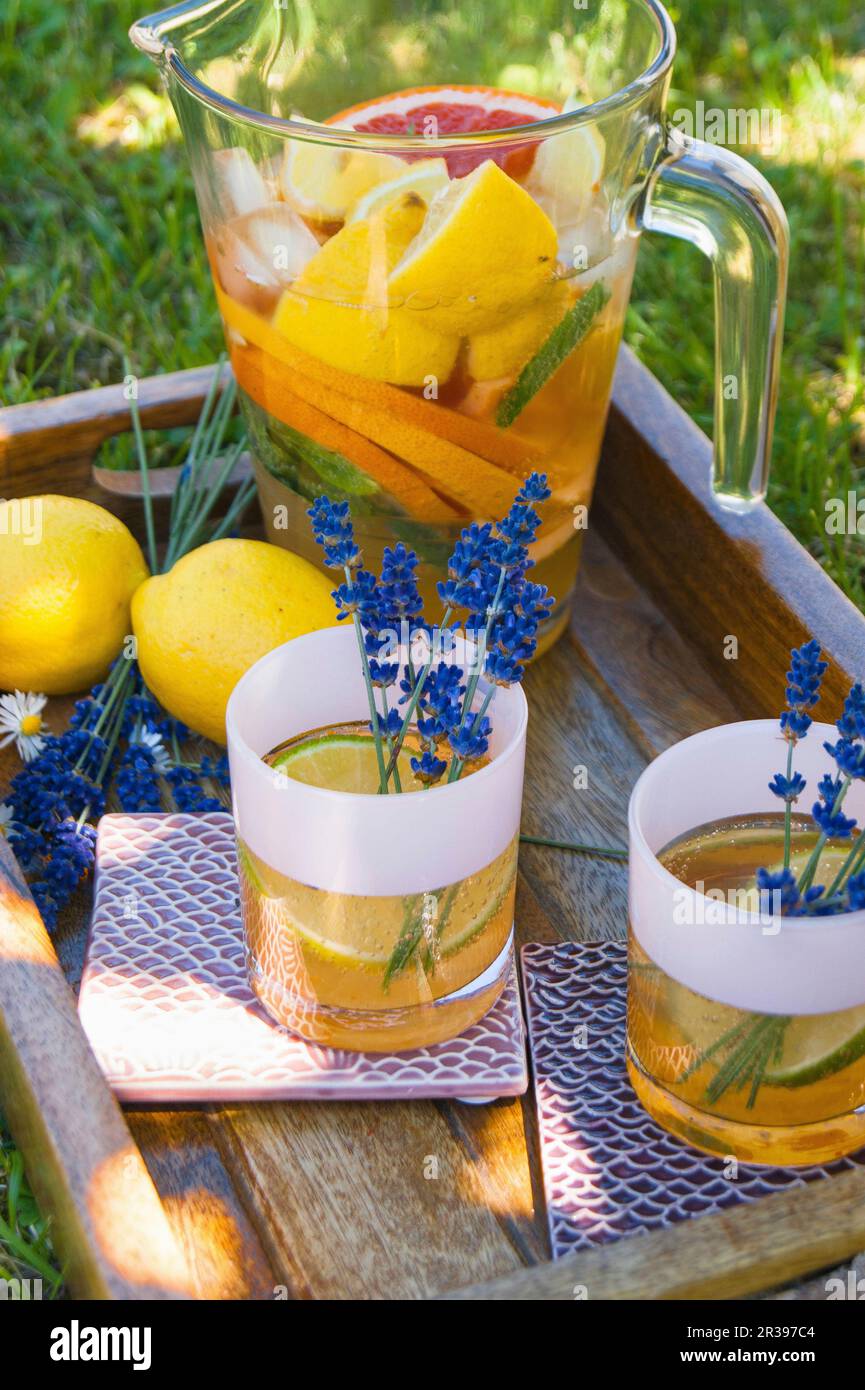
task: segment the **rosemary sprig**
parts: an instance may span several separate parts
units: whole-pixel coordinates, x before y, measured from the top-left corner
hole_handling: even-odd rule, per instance
[[[709,1104],[716,1104],[730,1088],[741,1090],[750,1080],[751,1086],[746,1104],[747,1108],[753,1108],[769,1064],[780,1059],[786,1031],[792,1020],[790,1016],[755,1014],[746,1016],[702,1051],[680,1079],[687,1081],[719,1053],[728,1050],[728,1054],[705,1089],[705,1098]]]
[[[602,857],[617,859],[624,861],[628,859],[628,849],[611,846],[600,846],[585,842],[561,840],[526,834],[520,834],[520,842],[537,846],[548,847]]]

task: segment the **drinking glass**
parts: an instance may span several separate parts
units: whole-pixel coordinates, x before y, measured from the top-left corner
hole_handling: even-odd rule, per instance
[[[829,917],[791,917],[778,914],[779,903],[689,887],[659,861],[668,845],[699,827],[704,845],[719,840],[731,862],[754,863],[777,867],[761,856],[759,818],[778,817],[778,800],[767,787],[784,745],[776,721],[757,720],[713,728],[675,744],[650,764],[637,782],[630,799],[628,1071],[641,1102],[661,1125],[702,1148],[751,1162],[797,1164],[828,1161],[865,1144],[865,911]],[[815,723],[796,749],[796,766],[813,790],[826,770],[824,740],[838,737],[833,725]],[[852,783],[843,809],[863,822],[865,785]]]
[[[338,791],[293,780],[262,759],[290,738],[332,726],[367,722],[370,714],[354,630],[332,627],[296,639],[266,655],[243,676],[230,697],[226,718],[249,978],[252,988],[275,1020],[311,1041],[358,1051],[390,1051],[428,1045],[459,1034],[485,1014],[501,993],[512,965],[513,913],[527,718],[526,700],[519,685],[496,690],[488,764],[450,784],[402,794],[370,795]],[[419,944],[405,968],[388,972],[394,944],[415,934]],[[458,638],[446,659],[463,666],[470,646]]]

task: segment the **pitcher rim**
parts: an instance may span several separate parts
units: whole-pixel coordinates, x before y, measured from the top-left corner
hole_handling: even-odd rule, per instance
[[[309,143],[339,145],[344,147],[415,151],[429,148],[429,137],[357,131],[320,122],[270,115],[233,101],[197,78],[183,62],[180,53],[167,36],[194,13],[205,14],[218,9],[231,0],[186,0],[182,3],[144,16],[130,27],[129,36],[134,45],[156,63],[165,63],[181,84],[203,104],[240,123],[287,137],[295,137]],[[676,29],[661,0],[629,0],[650,14],[655,23],[659,49],[646,68],[622,87],[599,100],[555,116],[490,131],[476,131],[436,137],[436,149],[455,150],[488,144],[536,142],[542,129],[546,137],[587,124],[632,105],[654,88],[670,69],[676,52]]]

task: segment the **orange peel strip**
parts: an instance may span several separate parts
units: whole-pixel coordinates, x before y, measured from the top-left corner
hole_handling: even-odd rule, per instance
[[[217,300],[224,322],[249,342],[306,377],[318,386],[318,407],[328,412],[329,393],[335,390],[360,402],[406,419],[410,425],[508,471],[521,480],[542,458],[542,452],[532,443],[504,433],[487,424],[383,382],[370,380],[341,371],[294,347],[263,318],[228,295],[220,288],[214,277]]]
[[[514,499],[517,483],[512,474],[448,441],[430,434],[404,419],[333,390],[327,396],[327,411],[332,417],[409,464],[438,489],[468,510],[475,519],[492,519],[506,515]],[[292,390],[309,404],[318,405],[320,396],[318,385],[298,372],[292,377]]]
[[[267,369],[271,359],[256,349],[234,345],[231,352],[232,365],[238,385],[260,406],[282,422],[297,430],[324,447],[342,455],[371,477],[413,517],[421,520],[461,524],[466,515],[437,494],[425,481],[402,462],[347,426],[327,415],[291,390],[284,380],[285,373]]]

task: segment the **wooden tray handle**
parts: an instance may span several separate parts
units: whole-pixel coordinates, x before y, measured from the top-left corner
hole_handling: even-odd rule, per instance
[[[159,1197],[118,1106],[105,1083],[79,1024],[74,999],[35,905],[5,839],[0,834],[0,1101],[23,1155],[28,1177],[43,1212],[51,1217],[51,1236],[72,1294],[81,1299],[171,1299],[190,1297],[193,1285]]]

